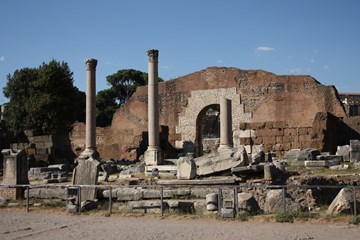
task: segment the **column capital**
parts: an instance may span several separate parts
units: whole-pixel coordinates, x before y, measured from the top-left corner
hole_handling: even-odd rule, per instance
[[[97,60],[92,58],[88,58],[84,60],[84,61],[86,65],[86,69],[89,70],[95,70],[97,65]]]
[[[152,49],[147,51],[148,55],[148,61],[151,62],[158,62],[158,57],[159,51],[155,49]]]

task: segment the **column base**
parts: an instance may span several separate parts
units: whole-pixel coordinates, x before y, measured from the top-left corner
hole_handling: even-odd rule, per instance
[[[77,159],[78,160],[90,160],[90,159],[94,160],[98,160],[100,159],[100,155],[97,151],[96,149],[86,149],[82,152],[81,152]]]
[[[232,146],[224,144],[220,144],[219,148],[216,150],[219,152],[228,150],[232,149]]]
[[[160,147],[156,146],[149,146],[147,150],[144,154],[145,164],[146,166],[150,166],[159,165],[163,164],[164,160],[163,152],[162,151]]]

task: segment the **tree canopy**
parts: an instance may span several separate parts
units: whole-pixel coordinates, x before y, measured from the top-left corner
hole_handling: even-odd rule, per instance
[[[97,126],[104,127],[111,124],[112,117],[118,107],[119,108],[122,104],[125,104],[136,90],[137,87],[146,85],[148,81],[148,75],[147,73],[132,69],[124,69],[106,77],[107,81],[111,88],[98,92],[96,100],[97,104]],[[163,79],[159,78],[159,82],[163,82]]]
[[[84,115],[82,110],[84,102],[85,94],[81,93],[73,84],[73,74],[70,70],[67,63],[52,60],[48,63],[44,63],[37,68],[24,68],[16,71],[11,75],[7,75],[7,84],[3,89],[4,95],[10,100],[7,105],[7,109],[5,113],[7,121],[7,125],[11,132],[17,135],[21,134],[24,130],[32,129],[41,130],[45,133],[50,133],[68,130],[71,125],[82,115]]]

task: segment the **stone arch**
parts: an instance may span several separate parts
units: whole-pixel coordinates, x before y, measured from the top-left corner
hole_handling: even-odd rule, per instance
[[[203,90],[192,91],[191,95],[188,99],[187,107],[183,110],[176,128],[176,133],[181,134],[181,143],[176,145],[181,147],[183,142],[191,142],[195,144],[197,139],[197,128],[197,120],[200,113],[209,106],[212,105],[220,104],[220,97],[224,96],[232,101],[232,123],[233,131],[239,128],[240,122],[249,122],[251,119],[251,114],[244,112],[244,107],[241,101],[241,96],[236,87],[231,88],[223,88]]]
[[[220,105],[216,104],[210,104],[200,111],[196,119],[196,136],[195,140],[196,154],[199,156],[201,156],[203,152],[203,148],[202,144],[203,138],[203,131],[202,126],[203,128],[202,120],[204,116],[209,109]]]

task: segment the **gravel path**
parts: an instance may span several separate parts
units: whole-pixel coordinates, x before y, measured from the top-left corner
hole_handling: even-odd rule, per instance
[[[318,240],[322,239],[327,240],[336,240],[359,239],[360,235],[360,226],[354,226],[343,223],[339,224],[289,223],[274,223],[227,221],[211,219],[181,219],[169,218],[161,219],[157,217],[127,217],[113,216],[109,217],[82,215],[71,215],[55,213],[36,213],[12,212],[0,210],[0,239],[25,239],[48,240],[67,239],[78,240],[85,239],[90,240],[94,239],[99,240],[121,239],[136,240],[145,239],[158,240],[167,239],[176,240],[185,239],[189,240],[193,239],[199,240],[203,239],[210,240],[232,239],[241,240],[306,240],[311,239]]]

